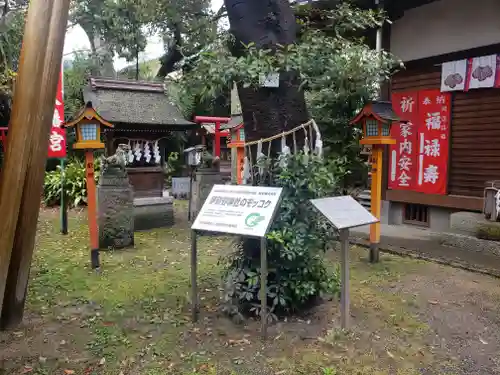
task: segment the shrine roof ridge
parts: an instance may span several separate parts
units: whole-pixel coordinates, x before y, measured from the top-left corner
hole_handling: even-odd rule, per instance
[[[120,79],[121,80],[115,79],[106,78],[90,77],[90,87],[94,90],[99,90],[99,89],[134,91],[155,92],[159,92],[164,93],[165,87],[164,83],[158,83],[143,81],[136,81]]]
[[[165,87],[163,83],[156,83],[140,81],[121,80],[106,78],[91,77],[88,85],[83,91],[84,101],[92,103],[93,107],[102,117],[120,128],[124,125],[135,125],[143,127],[155,127],[162,126],[187,129],[196,127],[196,124],[185,119],[181,112],[165,93]]]

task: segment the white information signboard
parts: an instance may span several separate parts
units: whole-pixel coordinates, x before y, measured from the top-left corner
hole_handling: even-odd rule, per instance
[[[208,231],[256,237],[264,237],[272,221],[282,193],[282,188],[258,186],[234,185],[214,185],[204,204],[198,214],[195,221],[192,226],[192,230]]]
[[[312,200],[310,201],[338,230],[353,228],[375,223],[380,221],[369,212],[353,198],[350,196],[340,196],[338,197],[331,197]]]

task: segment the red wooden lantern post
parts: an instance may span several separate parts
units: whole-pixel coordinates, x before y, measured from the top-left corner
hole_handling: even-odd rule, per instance
[[[83,149],[85,153],[86,179],[87,190],[88,222],[91,252],[91,265],[94,270],[100,268],[99,253],[98,227],[97,222],[97,210],[96,187],[94,176],[94,150],[99,149],[104,149],[105,145],[101,141],[101,127],[113,127],[113,125],[102,118],[97,113],[92,107],[91,103],[88,103],[86,107],[76,118],[73,122],[68,123],[63,127],[75,127],[76,137],[76,142],[73,147],[76,149]]]
[[[372,168],[371,195],[371,214],[380,220],[381,212],[382,172],[382,159],[384,146],[395,144],[396,140],[391,137],[390,132],[392,122],[399,121],[399,117],[394,113],[390,102],[371,102],[366,105],[351,122],[352,125],[362,125],[362,138],[360,142],[361,145],[372,145],[372,149],[371,164]],[[370,261],[375,264],[379,261],[380,225],[380,221],[371,225],[370,230]]]
[[[221,124],[227,124],[232,118],[219,117],[199,116],[195,116],[195,123],[210,123],[215,124],[215,156],[220,158],[221,148],[221,137],[230,134],[226,131],[221,131]]]

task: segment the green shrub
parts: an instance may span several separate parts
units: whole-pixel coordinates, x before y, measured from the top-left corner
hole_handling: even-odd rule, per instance
[[[69,207],[75,207],[87,203],[87,192],[85,170],[85,164],[83,160],[77,159],[71,159],[66,166],[64,171],[65,175],[64,191]],[[44,203],[48,206],[60,205],[62,186],[62,171],[61,166],[57,166],[57,170],[46,172],[44,183]],[[95,164],[95,180],[98,182],[100,166],[99,159],[96,159]]]
[[[327,163],[315,156],[308,156],[301,153],[288,158],[287,168],[280,168],[279,161],[270,163],[266,184],[284,188],[280,207],[267,238],[269,275],[268,280],[268,305],[273,316],[297,312],[325,293],[339,293],[339,278],[337,272],[329,273],[324,264],[324,254],[329,244],[336,239],[337,233],[314,208],[308,200],[322,197],[338,195],[339,189],[339,182],[344,176],[344,172],[334,163]],[[259,240],[245,239],[236,245],[236,251],[228,257],[223,259],[225,267],[225,285],[223,297],[224,309],[231,314],[243,312],[260,313],[260,261]]]
[[[168,155],[167,161],[165,162],[163,167],[165,180],[165,187],[172,187],[172,178],[182,169],[183,165],[183,160],[179,156],[179,152],[170,152]]]

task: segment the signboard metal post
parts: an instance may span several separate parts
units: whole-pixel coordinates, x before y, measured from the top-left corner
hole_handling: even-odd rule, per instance
[[[267,322],[268,318],[267,309],[267,279],[268,275],[267,262],[267,241],[266,237],[262,237],[261,242],[261,287],[260,291],[261,307],[261,332],[263,339],[267,338]]]
[[[377,223],[379,220],[370,213],[354,199],[350,196],[340,196],[311,200],[311,202],[330,222],[339,232],[341,245],[341,328],[346,330],[349,326],[350,306],[349,283],[349,229],[361,226]]]
[[[349,271],[349,230],[347,229],[340,230],[341,254],[341,297],[341,327],[346,329],[349,325],[350,305],[349,286],[349,278],[350,280]]]
[[[266,235],[274,219],[281,198],[282,188],[259,186],[235,185],[214,185],[204,204],[198,214],[192,226],[191,261],[191,279],[192,287],[191,291],[192,315],[193,322],[197,322],[199,309],[197,279],[197,232],[205,231],[238,235],[255,238],[260,238],[261,242],[261,290],[260,288],[262,337],[265,338],[267,334],[267,322],[268,318],[267,303],[267,280],[268,276],[267,253],[267,242]]]
[[[191,235],[191,281],[192,315],[192,321],[196,322],[198,318],[199,305],[198,300],[197,277],[197,234],[196,230],[192,230]]]

